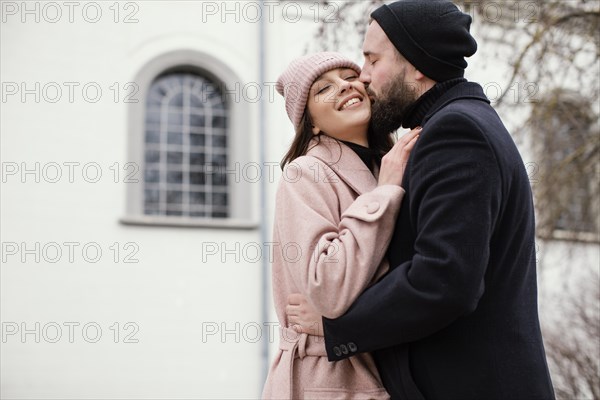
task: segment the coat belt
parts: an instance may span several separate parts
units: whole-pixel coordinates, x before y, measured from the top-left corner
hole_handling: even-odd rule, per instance
[[[283,351],[281,362],[288,366],[289,370],[290,393],[288,398],[292,400],[294,380],[293,382],[294,362],[296,358],[302,359],[307,356],[326,357],[327,355],[324,343],[324,337],[304,334],[299,333],[290,328],[280,327],[279,331],[280,335],[279,345],[279,349]]]

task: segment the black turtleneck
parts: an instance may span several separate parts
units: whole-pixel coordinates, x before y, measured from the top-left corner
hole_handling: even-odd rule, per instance
[[[417,99],[413,105],[408,109],[405,117],[402,122],[402,127],[413,129],[416,127],[421,125],[424,118],[435,103],[444,93],[454,86],[462,82],[466,82],[466,78],[456,78],[446,81],[437,83],[430,89]]]
[[[368,167],[371,172],[374,172],[374,166],[376,165],[380,168],[382,155],[378,151],[352,142],[340,140],[341,142],[345,144],[349,147],[360,157],[364,164]]]

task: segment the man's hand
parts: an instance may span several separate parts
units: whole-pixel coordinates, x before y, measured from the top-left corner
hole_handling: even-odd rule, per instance
[[[324,336],[322,322],[322,316],[316,312],[305,296],[298,294],[292,294],[288,296],[288,303],[286,307],[286,313],[289,324],[295,330],[300,333],[305,333],[311,335]]]

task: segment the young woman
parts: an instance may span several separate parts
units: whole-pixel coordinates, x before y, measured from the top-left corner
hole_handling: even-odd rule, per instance
[[[272,281],[275,306],[280,325],[279,350],[273,362],[263,392],[263,399],[389,399],[370,355],[362,354],[334,363],[327,360],[323,336],[299,334],[290,326],[286,313],[287,296],[293,293],[301,293],[306,296],[317,311],[329,319],[341,316],[363,290],[386,272],[388,267],[384,259],[404,192],[400,187],[405,164],[418,136],[418,130],[411,131],[394,145],[391,136],[378,137],[369,131],[370,100],[363,84],[358,79],[361,70],[356,64],[337,53],[324,52],[306,56],[293,61],[277,82],[277,91],[284,96],[287,114],[294,125],[296,134],[290,149],[282,161],[283,175],[277,191],[274,227],[274,252],[272,268]],[[356,352],[356,346],[350,344],[339,351]]]

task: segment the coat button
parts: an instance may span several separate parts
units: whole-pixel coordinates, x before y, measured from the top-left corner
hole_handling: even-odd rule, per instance
[[[351,352],[355,352],[357,351],[357,347],[355,343],[353,342],[349,342],[348,345],[348,347]]]
[[[347,346],[342,344],[341,346],[340,344],[340,348],[343,354],[345,355],[349,353]]]
[[[338,356],[338,357],[342,355],[342,353],[339,347],[338,346],[334,346],[333,350],[335,355]]]
[[[366,209],[367,213],[372,214],[376,213],[379,209],[380,207],[379,203],[374,201],[368,204]]]

